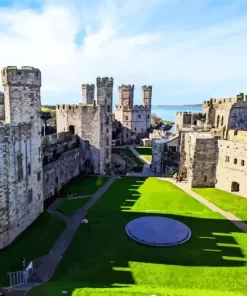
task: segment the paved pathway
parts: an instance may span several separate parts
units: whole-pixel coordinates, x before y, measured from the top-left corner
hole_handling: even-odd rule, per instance
[[[58,240],[50,251],[49,254],[43,257],[36,261],[36,265],[38,276],[43,282],[48,282],[54,273],[66,250],[70,244],[76,232],[79,227],[84,216],[88,209],[92,207],[98,200],[101,196],[112,184],[117,178],[117,176],[112,176],[89,200],[84,207],[78,209],[74,216],[69,220],[67,225],[65,229]]]
[[[176,182],[174,179],[170,178],[157,178],[163,180],[168,181],[174,184],[180,188],[194,198],[206,206],[213,211],[219,213],[244,232],[246,232],[247,234],[247,224],[231,213],[223,210],[212,203],[195,192],[191,189],[189,184],[187,183],[181,182],[176,183]]]

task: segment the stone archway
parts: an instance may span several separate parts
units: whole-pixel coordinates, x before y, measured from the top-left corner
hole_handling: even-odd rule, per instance
[[[208,120],[209,124],[214,125],[215,125],[215,121],[216,113],[215,109],[212,105],[209,109],[208,116]]]
[[[72,134],[76,133],[75,132],[75,126],[74,125],[70,125],[69,128],[69,132]]]
[[[238,182],[233,181],[231,184],[231,192],[239,192],[240,186]]]

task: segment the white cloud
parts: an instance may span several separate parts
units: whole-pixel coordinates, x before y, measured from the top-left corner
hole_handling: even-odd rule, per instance
[[[225,23],[202,28],[181,27],[178,22],[172,26],[166,23],[152,31],[144,25],[149,18],[154,21],[160,4],[166,2],[171,6],[173,1],[163,0],[146,0],[145,5],[142,0],[130,1],[103,1],[103,5],[85,6],[84,1],[61,1],[47,1],[42,13],[26,9],[0,9],[0,68],[9,65],[31,65],[41,69],[43,78],[42,99],[44,104],[53,103],[75,103],[80,101],[80,84],[85,83],[94,83],[97,76],[111,76],[115,78],[115,84],[126,83],[142,84],[163,85],[170,84],[176,86],[174,90],[169,88],[160,95],[160,100],[172,95],[181,96],[181,90],[191,94],[206,93],[213,90],[218,90],[215,95],[221,95],[218,86],[225,82],[224,92],[229,91],[229,96],[244,90],[237,88],[247,76],[245,69],[247,65],[247,61],[245,57],[247,48],[247,19],[233,19]],[[75,42],[75,38],[82,30],[85,38],[79,47]],[[159,103],[158,99],[154,98],[154,102]]]

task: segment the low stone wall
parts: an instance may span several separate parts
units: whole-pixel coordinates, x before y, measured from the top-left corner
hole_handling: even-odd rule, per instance
[[[60,191],[63,185],[79,174],[80,172],[84,170],[85,166],[85,154],[81,147],[63,153],[57,160],[44,166],[43,169],[43,180],[44,184],[43,188],[44,194],[44,200],[54,195],[55,193]]]

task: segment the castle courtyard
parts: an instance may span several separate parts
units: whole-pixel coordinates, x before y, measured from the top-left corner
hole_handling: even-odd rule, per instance
[[[98,295],[157,295],[181,295],[186,296],[203,295],[236,296],[245,295],[247,288],[247,234],[243,232],[219,213],[211,210],[171,182],[155,178],[127,177],[118,177],[93,206],[88,212],[89,224],[81,224],[59,264],[52,278],[47,284],[36,287],[29,292],[27,296],[58,295],[66,294],[71,296]],[[189,227],[193,235],[186,243],[173,247],[162,248],[148,247],[137,243],[129,238],[124,231],[127,223],[135,218],[156,215],[170,218],[180,221]]]

